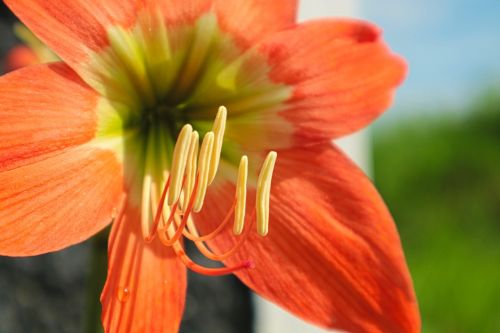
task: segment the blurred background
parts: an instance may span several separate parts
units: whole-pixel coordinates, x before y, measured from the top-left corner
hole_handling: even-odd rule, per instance
[[[344,141],[343,145],[371,176],[393,214],[399,229],[410,269],[413,277],[423,319],[423,333],[500,332],[500,18],[500,2],[493,0],[474,2],[463,0],[409,0],[359,1],[304,0],[301,9],[301,19],[319,15],[345,15],[368,19],[383,28],[385,38],[393,50],[403,56],[409,63],[409,76],[398,93],[394,106],[366,132]],[[0,333],[37,332],[97,332],[95,327],[84,324],[100,310],[86,290],[99,290],[92,277],[103,275],[98,269],[106,244],[105,237],[101,237],[59,253],[27,259],[0,258]],[[252,332],[289,333],[284,330],[272,330],[258,323],[263,313],[274,313],[259,301],[253,302],[250,293],[233,278],[209,279],[192,275],[183,332],[198,333]],[[11,30],[14,19],[2,5],[0,25],[0,60],[17,42]],[[309,332],[307,328],[300,328],[301,333]]]
[[[409,76],[398,94],[395,105],[373,128],[373,172],[375,183],[391,210],[398,225],[410,269],[413,277],[422,315],[424,332],[500,332],[500,60],[500,2],[493,0],[473,2],[464,0],[416,1],[387,0],[376,2],[366,0],[359,2],[361,15],[381,26],[391,47],[408,60]]]

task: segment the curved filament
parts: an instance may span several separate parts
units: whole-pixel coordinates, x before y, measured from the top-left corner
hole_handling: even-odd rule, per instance
[[[188,221],[184,234],[185,237],[194,242],[206,241],[215,238],[227,225],[234,211],[236,203],[233,203],[231,208],[226,215],[223,221],[218,225],[216,229],[205,235],[200,236],[196,229],[196,227],[193,221]]]
[[[232,248],[221,254],[217,254],[212,251],[208,247],[204,242],[200,241],[194,241],[195,245],[203,255],[212,260],[217,261],[222,261],[227,259],[236,253],[241,247],[245,242],[250,234],[249,232],[251,227],[253,227],[253,223],[255,214],[250,215],[250,226],[245,229],[243,235],[239,237],[237,241]]]
[[[153,240],[157,230],[160,221],[160,217],[161,219],[163,214],[162,214],[166,197],[166,195],[170,186],[171,176],[170,178],[170,174],[167,179],[167,181],[162,192],[160,200],[156,210],[156,212],[151,230],[149,235],[145,237],[146,242],[150,242]]]

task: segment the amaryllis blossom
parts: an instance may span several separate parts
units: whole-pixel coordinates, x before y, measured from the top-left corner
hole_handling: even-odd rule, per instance
[[[305,320],[321,326],[355,332],[419,332],[420,322],[413,288],[394,223],[378,192],[360,170],[331,141],[366,126],[389,106],[396,86],[401,82],[405,72],[404,62],[389,51],[376,27],[364,22],[345,19],[296,23],[297,0],[8,0],[4,1],[31,30],[61,58],[61,62],[26,67],[0,77],[0,254],[23,257],[58,250],[85,240],[111,223],[108,276],[101,298],[103,309],[102,319],[106,332],[177,332],[185,303],[186,267],[209,276],[233,272],[251,289]],[[225,264],[224,268],[207,268],[193,262],[184,251],[183,242],[191,239],[205,256]]]

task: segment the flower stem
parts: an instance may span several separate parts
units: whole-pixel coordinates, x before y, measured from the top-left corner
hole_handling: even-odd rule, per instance
[[[107,270],[107,248],[108,228],[95,236],[91,240],[91,246],[89,262],[89,271],[86,284],[87,291],[86,310],[84,325],[84,333],[99,333],[103,332],[101,321],[101,313],[100,294],[105,282]]]

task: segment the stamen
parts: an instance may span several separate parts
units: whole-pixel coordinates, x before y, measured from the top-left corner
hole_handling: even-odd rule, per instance
[[[198,173],[199,181],[199,185],[198,190],[196,193],[196,199],[193,211],[198,213],[202,208],[208,184],[209,169],[214,139],[214,132],[208,132],[205,136],[200,149],[199,157],[198,161],[199,169]]]
[[[166,231],[175,220],[176,214],[178,207],[178,203],[177,203],[170,209],[169,210],[168,206],[165,206],[168,208],[164,210],[162,218],[163,218],[162,222],[163,222],[161,225],[163,230],[164,228]],[[164,220],[165,212],[165,210],[168,215],[168,217],[166,221]]]
[[[189,258],[178,242],[173,247],[176,254],[182,261],[186,267],[197,273],[210,276],[219,276],[231,274],[239,270],[253,268],[254,266],[253,262],[249,260],[244,261],[237,265],[229,267],[215,268],[208,268],[197,264]]]
[[[191,214],[200,211],[203,207],[208,186],[215,178],[219,164],[227,118],[227,111],[225,107],[220,107],[213,125],[213,131],[207,132],[200,146],[198,132],[193,130],[192,126],[187,124],[181,130],[174,148],[169,174],[166,159],[156,161],[161,168],[152,164],[157,150],[163,151],[167,149],[160,144],[154,146],[155,132],[151,131],[148,136],[145,158],[141,214],[141,224],[143,236],[146,242],[151,242],[157,233],[160,242],[166,246],[172,247],[177,255],[187,267],[196,272],[207,275],[223,275],[254,266],[250,260],[231,267],[215,268],[204,267],[196,263],[187,256],[182,244],[182,236],[194,242],[200,252],[208,258],[217,261],[223,261],[235,254],[248,238],[255,222],[257,226],[257,233],[262,236],[267,235],[269,226],[269,209],[271,182],[277,156],[276,152],[271,152],[266,156],[258,177],[256,189],[256,206],[249,219],[246,215],[247,184],[248,178],[248,156],[242,156],[239,163],[234,201],[221,223],[211,232],[201,236]],[[228,224],[233,216],[233,235],[243,235],[235,240],[231,248],[220,254],[215,253],[206,242],[229,230]],[[161,192],[158,187],[165,184]]]
[[[170,180],[171,180],[170,176],[168,176],[167,181],[162,192],[160,200],[157,207],[156,212],[151,230],[148,236],[146,237],[145,238],[146,242],[151,242],[154,238],[154,236],[158,227],[164,208],[164,206],[166,195],[170,185]],[[157,203],[153,199],[153,208]]]
[[[225,260],[235,254],[245,242],[250,234],[249,232],[253,225],[253,223],[255,216],[254,212],[250,217],[250,223],[249,227],[245,231],[242,237],[239,237],[235,245],[231,248],[225,252],[221,254],[217,254],[208,248],[206,244],[202,241],[196,241],[194,242],[199,251],[208,258],[215,261],[221,261]],[[196,233],[197,235],[197,230]]]
[[[173,206],[168,219],[164,226],[160,226],[158,230],[158,235],[161,242],[166,246],[171,246],[175,244],[180,238],[185,227],[186,222],[183,220],[177,230],[173,234],[172,236],[167,236],[170,229],[173,225],[172,222],[175,221],[175,215],[178,206],[178,202]]]
[[[263,166],[259,175],[257,184],[256,203],[256,209],[257,231],[259,235],[263,236],[267,235],[268,231],[269,217],[269,206],[271,183],[272,176],[277,156],[277,152],[271,151],[267,156],[263,164]]]
[[[197,160],[199,145],[199,135],[197,131],[193,131],[191,135],[189,150],[187,161],[186,170],[185,177],[186,175],[186,184],[183,190],[183,197],[182,204],[183,210],[185,213],[189,199],[193,193],[193,190],[196,176],[197,166]]]
[[[253,268],[253,263],[248,260],[232,267],[212,268],[203,267],[190,259],[185,252],[180,242],[180,238],[190,216],[190,213],[193,207],[195,197],[191,196],[186,212],[182,217],[182,220],[176,232],[170,222],[174,217],[175,211],[177,207],[178,201],[174,204],[169,221],[167,226],[160,228],[158,235],[162,243],[167,246],[172,246],[176,254],[182,261],[186,267],[200,274],[212,276],[217,276],[231,274],[241,269]],[[210,250],[204,251],[208,256],[214,258],[214,260],[223,260],[234,254],[239,249],[243,242],[241,238],[240,241],[237,245],[221,256],[214,255]],[[194,189],[195,193],[198,187],[199,176],[195,180]]]
[[[142,187],[141,214],[141,230],[144,238],[146,238],[150,233],[151,224],[150,213],[151,187],[152,189],[153,176],[152,165],[154,153],[154,139],[155,135],[154,131],[150,131],[147,138],[146,145],[145,162],[145,166],[143,182]]]
[[[220,160],[220,156],[222,148],[223,139],[225,131],[227,116],[227,110],[225,106],[220,106],[213,125],[214,141],[210,166],[209,179],[208,183],[211,184],[215,178],[218,168]]]
[[[182,218],[182,221],[178,228],[173,235],[170,235],[169,232],[171,228],[170,222],[174,219],[174,215],[178,205],[178,200],[174,205],[172,209],[171,216],[170,216],[166,226],[160,228],[159,233],[159,237],[162,243],[167,246],[171,246],[175,244],[180,238],[185,227],[190,214],[194,204],[195,198],[194,196],[191,196],[185,213]],[[198,187],[199,180],[197,176],[194,187],[195,191]],[[168,233],[168,238],[166,233]]]
[[[187,223],[187,227],[184,234],[185,237],[192,241],[204,241],[211,240],[221,232],[228,223],[230,219],[234,212],[236,201],[235,201],[223,220],[214,230],[204,236],[200,236],[193,221],[190,219]]]
[[[235,235],[239,235],[243,232],[246,208],[246,191],[248,171],[248,159],[246,155],[243,155],[240,161],[238,172],[238,176],[236,190],[236,207],[234,217],[234,225],[233,232]]]
[[[150,210],[151,190],[152,176],[146,173],[143,179],[142,189],[143,189],[141,205],[141,226],[143,237],[147,239],[150,234]]]
[[[191,136],[193,130],[191,125],[187,124],[182,129],[179,134],[176,145],[175,144],[173,155],[171,169],[171,184],[170,189],[168,193],[168,199],[167,201],[168,205],[172,205],[178,198],[180,194],[181,188],[181,184],[184,174],[190,146]]]

